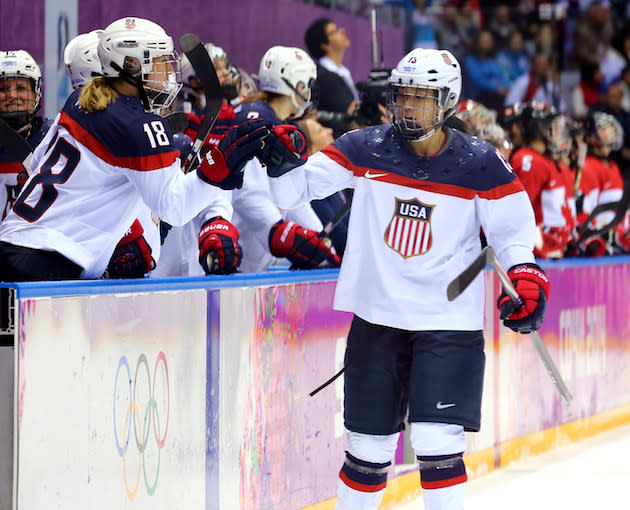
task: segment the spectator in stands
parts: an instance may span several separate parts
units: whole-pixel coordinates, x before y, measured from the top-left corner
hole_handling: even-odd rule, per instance
[[[349,69],[343,65],[344,54],[350,43],[343,28],[339,27],[331,20],[327,18],[318,18],[307,28],[305,35],[305,43],[309,53],[317,63],[317,79],[319,90],[318,119],[324,125],[333,129],[336,138],[348,130],[358,127],[353,120],[357,107],[359,96]]]
[[[436,34],[434,28],[434,21],[437,17],[437,13],[432,0],[413,0],[414,7],[411,16],[411,21],[410,25],[411,33],[411,44],[409,49],[418,48],[435,49],[437,46]]]
[[[602,2],[595,2],[590,5],[585,14],[578,22],[574,34],[573,42],[575,64],[579,66],[586,62],[592,65],[599,65],[603,59],[607,49],[610,45],[613,34],[613,26],[610,17],[610,12],[608,8],[604,6]]]
[[[571,93],[571,112],[573,117],[577,119],[583,119],[587,116],[589,109],[596,105],[600,101],[600,97],[602,90],[603,75],[598,67],[588,63],[583,63],[580,69],[580,82],[574,88]]]
[[[471,52],[464,60],[464,68],[468,79],[464,81],[467,98],[477,100],[490,108],[496,110],[502,105],[508,89],[508,82],[495,51],[493,37],[489,30],[481,30],[474,43]]]
[[[559,84],[555,82],[549,56],[546,52],[539,52],[534,56],[530,71],[517,79],[510,88],[505,99],[505,105],[511,105],[518,102],[528,102],[535,101],[560,107],[561,98],[559,90]]]
[[[498,58],[504,73],[507,77],[510,86],[521,76],[528,73],[530,69],[530,59],[525,50],[523,36],[520,31],[515,30],[509,35],[507,47],[498,51]]]
[[[512,21],[510,15],[510,7],[506,4],[499,4],[494,7],[491,19],[489,21],[486,26],[493,35],[496,48],[501,49],[507,48],[510,40],[511,34],[517,31],[517,27]]]
[[[449,49],[458,59],[463,59],[468,48],[468,43],[469,39],[466,34],[462,33],[461,27],[458,23],[458,11],[457,6],[454,0],[447,0],[444,5],[440,14],[434,18],[434,27],[437,43],[439,48]]]
[[[481,27],[481,13],[479,7],[474,5],[472,1],[468,0],[463,0],[460,4],[457,20],[459,28],[459,32],[465,40],[466,46],[470,48],[478,34]]]

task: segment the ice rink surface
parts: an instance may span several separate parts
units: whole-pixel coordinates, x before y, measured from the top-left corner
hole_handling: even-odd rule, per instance
[[[515,463],[468,483],[465,510],[589,510],[630,509],[630,497],[627,492],[630,481],[630,424],[597,435],[591,438],[558,448],[550,452]],[[424,505],[419,501],[400,506],[396,510],[424,510]]]

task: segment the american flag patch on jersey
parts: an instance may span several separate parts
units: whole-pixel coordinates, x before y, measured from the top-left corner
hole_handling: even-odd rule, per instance
[[[395,209],[394,214],[385,232],[384,237],[386,244],[405,258],[423,254],[431,248],[432,240],[430,218],[434,206],[425,204],[416,199],[408,200],[396,199]]]

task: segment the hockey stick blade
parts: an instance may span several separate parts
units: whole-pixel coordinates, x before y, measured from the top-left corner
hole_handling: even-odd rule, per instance
[[[26,140],[8,124],[2,119],[0,119],[0,143],[20,160],[28,173],[30,174],[30,159],[33,150]]]
[[[573,397],[561,376],[550,355],[540,335],[537,331],[531,331],[529,335],[552,381],[566,406],[571,404]],[[490,264],[495,271],[500,281],[502,286],[512,301],[520,307],[523,307],[523,302],[513,285],[509,277],[501,265],[493,249],[488,245],[488,251],[490,258]]]
[[[206,49],[199,39],[195,34],[185,34],[180,39],[180,46],[190,62],[202,86],[206,100],[206,104],[204,110],[204,117],[199,129],[196,139],[194,140],[192,149],[182,165],[185,173],[189,171],[192,163],[196,158],[200,151],[204,142],[212,128],[221,109],[223,101],[223,96],[220,84],[212,61]]]
[[[483,270],[486,266],[490,264],[491,252],[493,253],[492,247],[486,246],[481,252],[479,256],[463,271],[454,279],[449,284],[447,288],[447,297],[449,301],[452,301],[462,294],[465,290]]]
[[[188,118],[184,112],[174,112],[169,114],[164,117],[166,121],[167,121],[172,132],[175,134],[183,132],[188,126]]]

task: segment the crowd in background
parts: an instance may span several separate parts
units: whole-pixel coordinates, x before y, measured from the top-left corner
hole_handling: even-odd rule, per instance
[[[357,82],[342,60],[350,43],[343,28],[334,22],[335,8],[361,15],[375,5],[404,27],[406,47],[449,49],[462,65],[465,83],[457,117],[450,125],[491,142],[509,160],[531,198],[539,230],[535,254],[541,258],[630,253],[630,218],[626,212],[630,172],[630,7],[624,2],[521,2],[517,5],[466,0],[417,0],[401,2],[317,1],[313,3],[331,8],[329,17],[314,20],[306,32],[300,61],[314,62],[289,89],[279,92],[273,77],[263,84],[260,77],[290,54],[298,55],[297,48],[273,47],[262,57],[259,71],[240,69],[217,40],[205,45],[214,63],[225,97],[217,125],[203,147],[207,152],[222,139],[221,125],[251,101],[268,110],[278,123],[298,122],[306,142],[303,157],[308,157],[347,131],[362,126],[389,122],[385,106],[388,69],[375,69],[365,81]],[[263,271],[274,265],[308,268],[337,266],[344,252],[347,217],[322,241],[316,234],[353,196],[349,189],[297,211],[282,211],[273,203],[262,167],[254,157],[247,165],[245,183],[228,198],[234,216],[228,220],[210,209],[185,226],[172,228],[166,221],[152,221],[152,211],[147,210],[141,229],[131,227],[117,246],[105,275],[110,277],[169,276]],[[37,115],[41,96],[41,72],[29,54],[20,53],[31,95],[27,113],[15,114],[15,105],[3,100],[8,81],[0,85],[0,115],[35,149],[52,122]],[[183,88],[173,105],[159,113],[166,117],[180,110],[187,114],[185,131],[174,139],[184,158],[203,120],[204,93],[193,69],[184,57],[182,68]],[[13,206],[28,176],[14,159],[5,161],[3,200],[2,220]],[[89,55],[85,45],[82,59],[99,69],[95,30]],[[291,232],[291,246],[281,245],[279,232]],[[90,72],[74,83],[78,89],[93,77]],[[228,238],[217,234],[215,228],[230,230]],[[304,95],[294,90],[299,83],[309,91]],[[318,101],[311,103],[311,87],[317,90]]]

